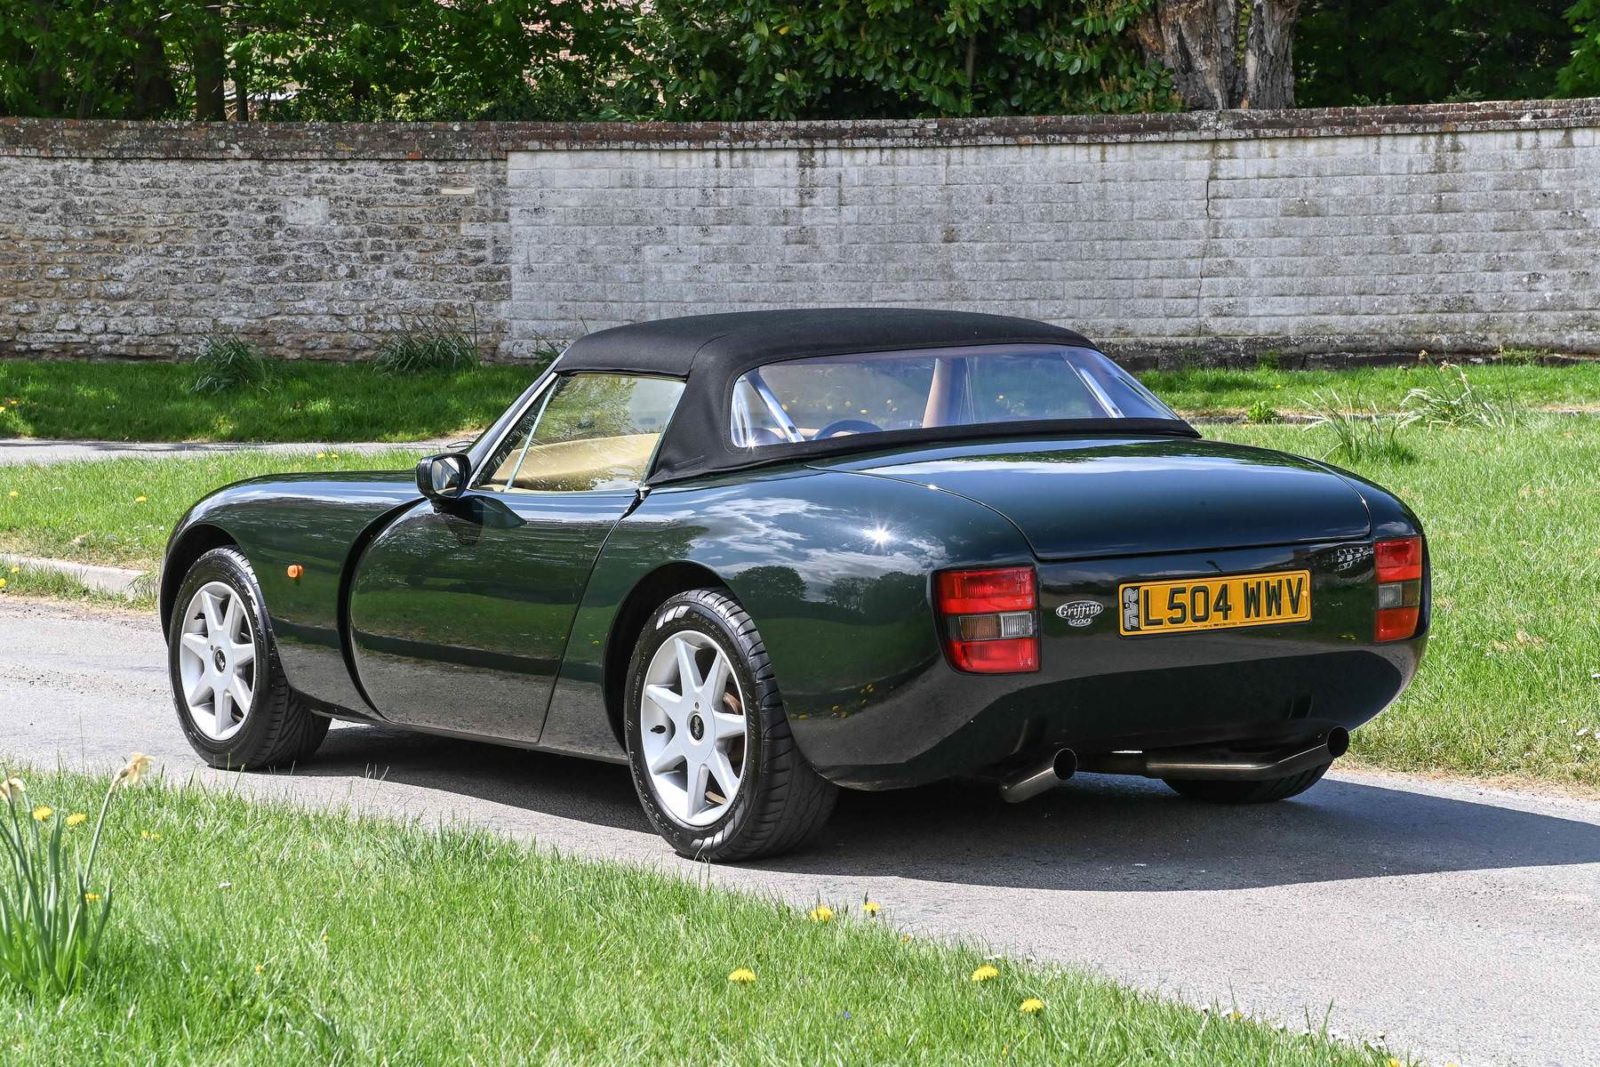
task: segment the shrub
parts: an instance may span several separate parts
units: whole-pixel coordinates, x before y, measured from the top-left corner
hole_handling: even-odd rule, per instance
[[[214,335],[208,338],[202,351],[195,359],[197,376],[191,387],[192,392],[202,394],[231,392],[246,386],[267,386],[271,368],[268,361],[252,343],[239,338]]]
[[[1265,398],[1259,398],[1252,402],[1246,412],[1246,421],[1253,423],[1267,424],[1281,422],[1281,416]]]
[[[0,974],[34,995],[63,997],[79,989],[94,961],[111,911],[112,893],[109,885],[100,886],[92,879],[101,837],[114,795],[120,786],[135,784],[149,767],[148,757],[136,753],[108,785],[87,849],[80,848],[76,837],[88,817],[82,813],[64,814],[43,803],[30,807],[22,780],[7,776],[0,784],[5,811],[0,817]]]
[[[1361,408],[1355,398],[1346,399],[1336,391],[1312,394],[1309,404],[1314,417],[1307,428],[1326,427],[1335,435],[1336,443],[1325,458],[1357,463],[1366,461],[1409,462],[1415,459],[1415,454],[1399,437],[1405,424],[1399,417],[1382,413],[1375,408]]]
[[[1445,377],[1438,384],[1412,388],[1401,401],[1403,425],[1421,424],[1428,427],[1467,427],[1474,426],[1502,429],[1515,425],[1520,420],[1521,412],[1515,401],[1508,396],[1497,396],[1484,393],[1472,385],[1463,369],[1443,362],[1437,370]]]
[[[482,362],[474,329],[470,334],[443,320],[425,320],[403,327],[386,339],[380,347],[373,365],[378,374],[407,375],[446,371],[452,372],[475,368]]]

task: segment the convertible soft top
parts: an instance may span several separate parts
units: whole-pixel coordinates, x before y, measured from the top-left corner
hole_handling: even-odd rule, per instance
[[[648,483],[657,484],[715,471],[740,469],[815,454],[837,454],[924,440],[995,436],[995,424],[875,433],[866,441],[849,437],[765,447],[757,453],[734,446],[727,427],[733,387],[740,374],[777,360],[870,352],[997,344],[1050,344],[1095,349],[1095,344],[1072,330],[1025,318],[961,311],[893,308],[831,308],[736,312],[664,319],[604,329],[574,341],[555,364],[556,371],[596,371],[670,376],[687,380],[685,392],[660,444]],[[1120,419],[1013,424],[1011,432],[1057,431],[1199,435],[1186,423],[1170,420]]]

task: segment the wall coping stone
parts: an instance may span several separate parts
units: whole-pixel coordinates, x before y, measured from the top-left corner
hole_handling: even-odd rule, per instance
[[[829,147],[875,148],[1188,141],[1367,136],[1390,134],[1455,134],[1484,131],[1590,128],[1600,126],[1600,97],[1574,100],[1503,101],[1350,108],[1025,117],[664,123],[660,122],[262,123],[218,123],[0,118],[0,157],[193,160],[403,160],[458,161],[499,160],[518,151],[605,149],[751,149]]]

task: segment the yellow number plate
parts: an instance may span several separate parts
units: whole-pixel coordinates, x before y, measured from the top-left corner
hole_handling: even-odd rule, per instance
[[[1311,576],[1309,571],[1292,571],[1156,582],[1123,584],[1118,588],[1121,606],[1120,631],[1124,637],[1233,628],[1309,621],[1311,617]]]

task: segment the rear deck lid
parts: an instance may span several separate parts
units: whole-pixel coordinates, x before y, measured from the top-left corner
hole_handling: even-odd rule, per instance
[[[994,509],[1018,527],[1040,559],[1092,558],[1366,538],[1371,532],[1366,503],[1351,483],[1309,459],[1266,450],[1196,438],[1091,438],[988,442],[856,458],[824,465],[928,486],[963,496]]]

